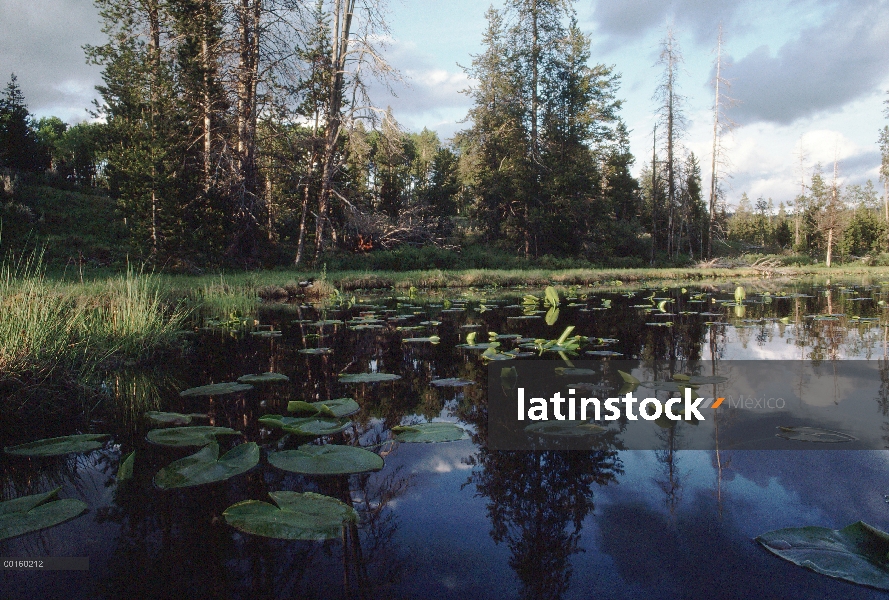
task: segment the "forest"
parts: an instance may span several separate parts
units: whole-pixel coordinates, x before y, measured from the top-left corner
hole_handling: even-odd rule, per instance
[[[49,187],[103,198],[75,218],[105,224],[108,248],[85,258],[98,265],[120,263],[123,257],[163,270],[197,272],[207,268],[378,264],[366,255],[395,251],[392,266],[409,254],[430,267],[519,264],[633,267],[687,265],[740,253],[776,254],[795,264],[865,259],[870,265],[889,261],[889,204],[885,193],[889,171],[889,125],[880,130],[882,197],[874,184],[841,186],[836,164],[808,166],[801,156],[799,193],[794,199],[742,198],[736,207],[727,204],[723,183],[731,171],[722,141],[732,128],[730,97],[722,74],[722,30],[718,31],[713,94],[712,156],[697,156],[682,145],[686,115],[677,82],[683,60],[677,37],[668,29],[662,40],[655,87],[656,117],[650,156],[633,157],[621,111],[620,73],[615,65],[596,64],[572,3],[561,0],[507,0],[501,9],[489,8],[481,50],[463,68],[472,85],[464,91],[472,103],[460,132],[445,141],[434,131],[407,132],[379,92],[404,77],[387,62],[385,43],[390,17],[381,1],[213,0],[97,0],[107,42],[85,48],[86,60],[101,67],[103,82],[90,120],[74,124],[31,115],[14,73],[0,100],[0,192],[7,245],[21,251],[53,211],[64,212],[66,201],[34,203]]]

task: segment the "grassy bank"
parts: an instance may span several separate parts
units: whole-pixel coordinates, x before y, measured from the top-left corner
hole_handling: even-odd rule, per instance
[[[732,281],[744,279],[769,279],[784,281],[803,278],[836,279],[855,277],[889,278],[889,267],[847,265],[828,269],[822,266],[782,267],[779,271],[767,272],[753,268],[714,268],[566,269],[558,270],[536,269],[477,269],[463,270],[363,271],[314,272],[275,270],[208,276],[164,276],[160,278],[169,289],[200,291],[199,295],[210,301],[220,301],[228,295],[244,295],[272,299],[283,299],[309,293],[318,298],[328,297],[335,288],[343,292],[364,289],[432,289],[529,286],[538,287],[549,285],[606,286],[636,283],[670,282],[691,284],[710,281]],[[302,289],[297,282],[314,280],[313,288]]]
[[[183,303],[172,302],[156,277],[140,274],[130,270],[123,274],[87,284],[66,283],[47,278],[39,256],[34,255],[20,263],[4,263],[0,270],[0,379],[8,380],[26,376],[30,377],[47,375],[63,370],[85,374],[113,360],[142,360],[158,349],[173,343],[186,315]]]

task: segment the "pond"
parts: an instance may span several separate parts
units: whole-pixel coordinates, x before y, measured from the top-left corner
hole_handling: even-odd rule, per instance
[[[0,421],[0,445],[10,447],[48,438],[87,433],[107,434],[92,449],[46,457],[0,454],[0,501],[60,489],[57,498],[82,500],[86,510],[62,523],[0,541],[0,557],[89,557],[89,570],[32,572],[0,570],[3,598],[573,598],[877,598],[884,593],[817,574],[770,554],[753,538],[779,528],[813,526],[839,529],[859,520],[889,530],[889,454],[883,450],[680,450],[621,450],[603,445],[588,451],[498,452],[487,447],[487,344],[498,343],[488,355],[519,349],[518,360],[631,360],[642,370],[654,360],[668,360],[680,374],[702,361],[785,360],[820,362],[854,359],[873,361],[889,382],[885,303],[889,298],[889,283],[861,281],[827,284],[747,283],[737,297],[735,284],[689,287],[563,289],[555,310],[542,290],[512,289],[398,293],[363,292],[327,305],[262,304],[253,315],[197,315],[180,355],[150,369],[126,369],[102,375],[102,399],[63,398],[50,407],[10,407]],[[274,539],[236,504],[252,500],[247,509],[273,510],[271,492],[309,492],[336,499],[345,517],[323,535],[323,514],[303,529],[329,539]],[[288,380],[253,381],[247,390],[180,395],[184,390],[271,371]],[[179,435],[162,430],[180,426],[234,429],[182,447],[159,443]],[[456,424],[458,440],[425,444],[422,428],[399,428],[428,422]],[[309,455],[309,447],[361,446],[374,455],[323,461]],[[538,351],[570,326],[580,338],[575,355]],[[383,373],[400,376],[377,382],[351,382],[341,374]],[[365,459],[357,474],[305,474],[313,469],[332,471]],[[873,399],[873,419],[882,423],[889,411],[886,398]],[[339,398],[353,398],[359,411],[343,418],[349,424],[326,429],[353,405]],[[297,454],[284,454],[302,447],[302,468],[284,470]],[[325,435],[299,436],[301,427]],[[184,467],[178,461],[205,453]]]

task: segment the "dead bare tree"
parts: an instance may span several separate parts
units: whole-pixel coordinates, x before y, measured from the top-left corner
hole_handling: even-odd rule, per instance
[[[660,120],[664,126],[664,143],[666,147],[666,161],[665,159],[668,198],[667,215],[667,253],[671,256],[674,246],[674,217],[676,201],[676,152],[678,148],[678,140],[684,128],[685,122],[682,106],[685,98],[678,93],[677,80],[680,65],[683,61],[679,46],[671,26],[665,36],[661,43],[661,51],[657,64],[663,67],[661,82],[656,89],[655,97],[659,104],[657,111]]]
[[[711,168],[711,180],[709,204],[709,222],[707,238],[707,256],[712,258],[712,244],[716,219],[716,209],[720,191],[718,170],[720,166],[725,167],[727,162],[722,141],[723,136],[729,133],[736,125],[725,114],[728,109],[736,105],[737,101],[726,94],[727,90],[730,86],[730,81],[723,76],[723,29],[720,23],[718,31],[715,66],[714,89],[714,117]]]
[[[332,18],[330,49],[331,53],[328,96],[324,126],[323,147],[321,151],[321,166],[322,172],[315,231],[315,249],[314,260],[317,261],[323,249],[325,224],[329,219],[328,215],[330,202],[334,189],[334,178],[342,167],[343,159],[339,146],[343,132],[351,127],[356,119],[363,118],[374,120],[378,111],[370,102],[362,70],[369,71],[372,76],[385,83],[399,74],[384,60],[381,52],[384,38],[388,32],[388,25],[386,21],[384,0],[364,0],[356,13],[356,0],[332,0],[330,11]]]

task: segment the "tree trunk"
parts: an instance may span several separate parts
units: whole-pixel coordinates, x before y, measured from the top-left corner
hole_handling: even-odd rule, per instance
[[[204,192],[208,192],[211,186],[212,120],[212,109],[210,95],[210,75],[211,63],[209,41],[210,2],[205,0],[203,6],[201,44],[201,57],[203,73],[203,159]]]
[[[324,224],[327,218],[334,174],[337,169],[336,160],[336,152],[341,131],[342,117],[341,113],[346,59],[348,48],[355,0],[335,0],[332,45],[332,68],[330,86],[320,194],[316,227],[316,232],[314,262],[317,263],[323,247],[324,231]]]
[[[719,86],[720,82],[721,60],[722,30],[720,25],[717,46],[717,52],[715,86],[714,119],[712,149],[711,172],[711,189],[709,205],[709,222],[708,226],[706,250],[708,259],[712,259],[712,246],[713,230],[716,216],[717,186],[717,161],[719,126],[719,111],[720,103]]]
[[[652,166],[651,191],[651,208],[652,220],[651,257],[650,262],[653,267],[655,262],[656,250],[657,219],[656,214],[657,210],[657,177],[656,173],[657,169],[656,152],[657,139],[656,134],[657,126],[656,122],[653,129],[653,143]]]

